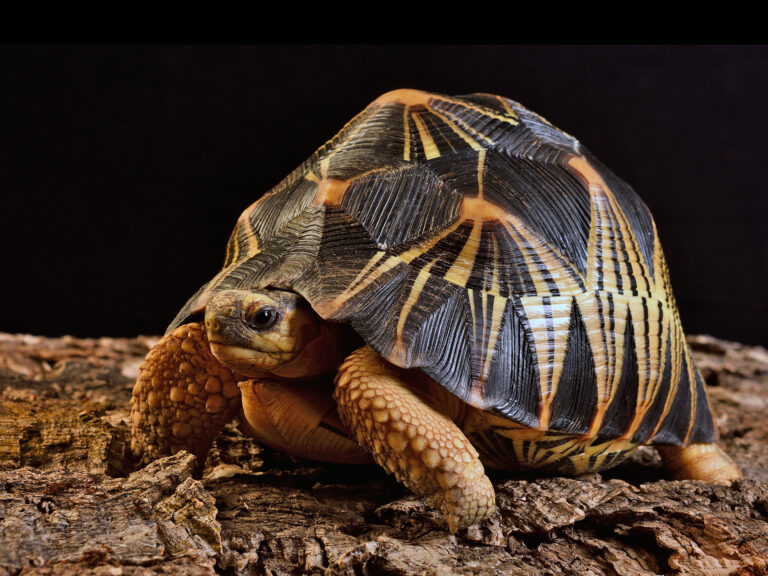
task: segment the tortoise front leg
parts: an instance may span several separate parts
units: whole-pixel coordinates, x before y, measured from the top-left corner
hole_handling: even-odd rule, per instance
[[[451,532],[470,525],[491,514],[495,507],[495,495],[493,487],[486,475],[476,450],[454,422],[427,404],[415,393],[406,380],[407,372],[399,369],[386,362],[367,346],[351,354],[340,368],[336,381],[335,396],[342,421],[356,436],[358,442],[373,455],[375,461],[416,493],[426,498],[429,504],[441,511]]]
[[[141,367],[131,401],[131,449],[135,465],[144,465],[156,459],[185,449],[196,455],[201,469],[212,443],[223,427],[235,417],[240,407],[240,393],[233,372],[220,363],[211,353],[204,326],[200,323],[193,323],[178,328],[158,341],[149,353]]]

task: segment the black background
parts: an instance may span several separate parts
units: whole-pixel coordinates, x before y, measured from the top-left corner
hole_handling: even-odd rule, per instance
[[[483,91],[513,97],[577,138],[641,194],[655,216],[671,271],[685,330],[766,345],[768,312],[765,301],[768,259],[767,223],[768,48],[741,46],[542,46],[178,47],[0,47],[0,242],[2,258],[0,330],[51,335],[108,336],[160,333],[190,295],[219,269],[228,235],[242,209],[286,175],[380,93],[402,86],[455,94]]]

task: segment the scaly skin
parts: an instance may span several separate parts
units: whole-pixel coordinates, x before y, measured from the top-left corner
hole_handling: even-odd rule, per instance
[[[716,443],[694,443],[685,447],[667,446],[656,446],[665,465],[675,479],[684,479],[701,480],[713,484],[730,485],[735,481],[742,478],[741,472],[728,455]]]
[[[212,443],[225,424],[232,420],[240,408],[240,391],[233,373],[212,356],[203,324],[193,323],[178,328],[164,337],[153,347],[141,367],[131,401],[131,448],[136,465],[144,465],[158,458],[186,449],[196,455],[201,466]]]
[[[351,354],[340,368],[336,383],[335,395],[342,422],[355,433],[358,442],[373,455],[375,461],[416,493],[425,497],[430,505],[442,511],[451,532],[475,523],[493,512],[495,508],[495,495],[493,487],[486,475],[478,453],[455,423],[426,403],[410,389],[403,377],[406,373],[387,363],[367,346]]]
[[[239,427],[244,433],[255,438],[261,443],[295,456],[331,462],[355,464],[373,464],[370,455],[364,451],[340,421],[333,398],[330,380],[305,382],[286,382],[264,379],[252,379],[239,383],[243,404],[243,421]]]

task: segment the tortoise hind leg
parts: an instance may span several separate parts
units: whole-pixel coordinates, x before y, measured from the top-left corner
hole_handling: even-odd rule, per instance
[[[213,441],[225,424],[232,420],[240,409],[240,393],[233,373],[219,362],[211,353],[204,326],[198,322],[178,328],[158,341],[149,353],[141,367],[131,401],[131,450],[134,465],[144,465],[156,459],[186,449],[197,456],[199,470],[204,465],[206,455]]]
[[[335,395],[341,420],[356,436],[358,442],[371,453],[376,461],[414,492],[426,498],[429,504],[441,511],[451,532],[479,521],[493,512],[495,505],[494,489],[485,473],[477,452],[456,424],[417,396],[406,381],[407,373],[387,363],[367,346],[353,353],[341,366],[336,382]]]
[[[742,478],[740,471],[731,459],[717,444],[713,443],[693,443],[683,447],[661,445],[656,446],[667,469],[669,469],[675,479],[687,479],[700,480],[714,484],[729,485],[736,480]]]

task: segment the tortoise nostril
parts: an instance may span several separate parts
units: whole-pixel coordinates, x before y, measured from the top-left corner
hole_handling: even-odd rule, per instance
[[[209,332],[216,333],[220,333],[221,326],[218,320],[214,319],[206,319],[205,324],[206,328]]]

